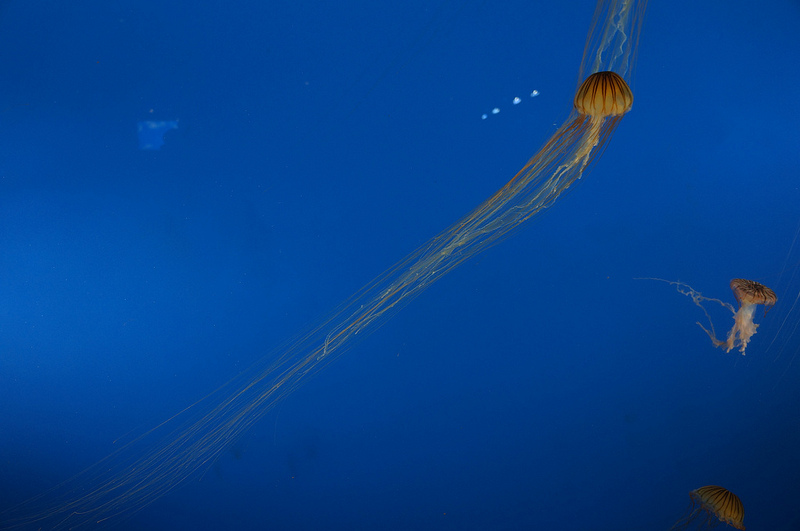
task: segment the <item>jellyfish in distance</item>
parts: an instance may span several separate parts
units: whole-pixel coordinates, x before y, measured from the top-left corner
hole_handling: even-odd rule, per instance
[[[725,342],[714,339],[715,346],[725,347],[727,353],[739,344],[740,352],[744,354],[751,337],[755,334],[759,325],[753,322],[753,318],[756,307],[760,304],[765,306],[765,310],[777,303],[777,296],[773,290],[757,282],[745,279],[733,279],[729,284],[739,304],[739,308],[734,315],[735,324],[729,332]]]
[[[742,502],[735,494],[720,486],[708,485],[690,492],[690,504],[683,517],[671,527],[669,531],[676,531],[690,529],[709,529],[721,523],[726,524],[740,530],[746,530],[743,523],[744,511]]]
[[[768,308],[774,305],[777,301],[777,297],[773,290],[755,281],[739,278],[730,280],[730,287],[739,304],[738,310],[731,309],[734,314],[734,325],[730,330],[725,341],[717,339],[713,329],[709,330],[701,326],[710,337],[715,346],[723,348],[729,352],[738,345],[740,352],[744,355],[748,344],[751,338],[756,332],[759,325],[753,321],[756,308],[760,304]]]
[[[740,278],[730,280],[730,287],[739,305],[738,309],[732,305],[719,299],[707,297],[687,284],[677,281],[671,281],[658,278],[650,278],[646,280],[662,281],[675,286],[679,293],[690,297],[696,305],[702,309],[709,322],[709,329],[699,322],[697,323],[706,333],[716,347],[724,348],[727,353],[738,346],[740,352],[744,355],[751,338],[756,332],[759,325],[754,322],[755,311],[758,305],[764,305],[767,310],[777,302],[777,296],[773,290],[758,282]],[[702,302],[716,302],[730,311],[734,318],[734,324],[724,341],[717,338],[713,323],[709,314]]]

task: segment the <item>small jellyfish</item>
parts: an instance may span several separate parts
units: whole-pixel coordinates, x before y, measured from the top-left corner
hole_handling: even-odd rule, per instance
[[[516,96],[511,100],[511,104],[515,106],[523,102],[522,97]],[[495,107],[490,111],[493,116],[500,113],[500,107]],[[539,94],[538,90],[533,90],[530,95],[532,97],[538,96]],[[488,112],[481,115],[481,120],[486,120],[489,116]]]
[[[757,305],[762,304],[767,309],[777,303],[777,296],[773,290],[755,281],[737,278],[730,281],[730,287],[740,305],[734,316],[735,324],[728,334],[727,339],[724,343],[711,335],[712,340],[716,346],[725,348],[729,353],[735,346],[739,345],[741,354],[744,354],[751,337],[755,334],[759,325],[753,322],[753,318]]]

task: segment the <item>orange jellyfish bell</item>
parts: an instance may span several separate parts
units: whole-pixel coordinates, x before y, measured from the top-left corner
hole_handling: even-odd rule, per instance
[[[699,505],[699,509],[701,509],[710,515],[714,516],[720,521],[740,530],[746,530],[743,522],[744,514],[744,510],[742,502],[736,495],[724,488],[719,486],[709,485],[697,489],[691,492],[690,495],[694,503]]]
[[[633,101],[632,91],[622,77],[612,71],[605,71],[592,74],[583,82],[576,94],[574,101],[574,107],[580,114],[590,116],[594,118],[601,118],[611,116],[621,116],[631,109]]]
[[[777,301],[777,296],[773,290],[757,282],[745,279],[738,279],[731,279],[730,286],[740,306],[750,304],[761,304],[767,307],[774,305]]]
[[[691,503],[681,519],[673,525],[670,531],[684,531],[688,529],[702,530],[715,528],[720,522],[741,530],[746,530],[743,523],[744,511],[742,502],[735,494],[720,486],[708,485],[690,492]]]
[[[744,509],[741,500],[733,493],[722,487],[710,485],[699,488],[691,493],[692,498],[704,509],[715,516],[722,522],[730,525],[737,529],[742,530],[746,529],[743,523],[744,513]]]

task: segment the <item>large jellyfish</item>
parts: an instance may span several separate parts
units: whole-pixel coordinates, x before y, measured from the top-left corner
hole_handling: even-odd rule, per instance
[[[577,90],[572,113],[552,137],[508,183],[471,212],[364,287],[317,326],[262,365],[256,365],[220,389],[163,424],[174,428],[164,440],[141,449],[148,434],[48,493],[24,504],[3,520],[13,528],[22,527],[68,529],[132,515],[208,467],[231,444],[278,403],[352,345],[353,340],[375,330],[402,307],[459,264],[494,244],[526,220],[548,208],[578,179],[601,152],[624,114],[631,109],[633,97],[625,78],[630,79],[646,0],[599,0],[578,77],[593,71]]]
[[[767,309],[777,303],[777,296],[773,290],[755,281],[738,278],[730,280],[730,286],[739,305],[738,310],[732,305],[719,299],[706,297],[700,292],[683,282],[652,278],[675,286],[679,293],[689,296],[697,306],[703,310],[709,322],[709,329],[700,322],[696,322],[708,335],[714,346],[724,348],[727,353],[738,346],[740,351],[744,356],[751,338],[756,332],[759,325],[754,322],[755,311],[758,305],[764,305]],[[732,312],[734,319],[734,324],[724,341],[717,338],[713,323],[709,314],[702,302],[715,302]]]
[[[589,128],[587,134],[587,139],[583,144],[582,149],[575,154],[576,160],[581,161],[582,169],[588,163],[590,155],[601,140],[600,136],[603,124],[606,118],[611,118],[613,122],[619,121],[624,114],[630,110],[633,102],[633,95],[626,82],[616,73],[608,71],[594,73],[586,79],[577,91],[574,101],[574,107],[580,115],[589,117]],[[610,134],[614,127],[606,129],[605,134]]]
[[[743,523],[744,513],[743,505],[737,496],[723,487],[710,485],[702,487],[690,492],[691,502],[683,517],[672,526],[670,531],[675,531],[689,529],[709,529],[715,527],[721,522],[740,530],[746,529]]]

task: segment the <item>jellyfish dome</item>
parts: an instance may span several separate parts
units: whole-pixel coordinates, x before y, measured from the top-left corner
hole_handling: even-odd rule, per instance
[[[583,82],[576,94],[574,101],[574,107],[580,114],[595,117],[621,116],[631,109],[633,101],[633,94],[627,83],[618,74],[608,71],[593,73]]]
[[[744,511],[742,502],[735,494],[720,486],[708,485],[690,492],[691,503],[683,517],[673,525],[670,531],[684,530],[689,528],[708,529],[715,527],[721,522],[740,530],[746,530],[743,523]]]

